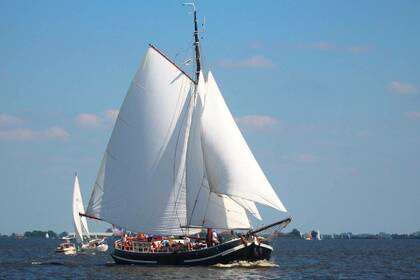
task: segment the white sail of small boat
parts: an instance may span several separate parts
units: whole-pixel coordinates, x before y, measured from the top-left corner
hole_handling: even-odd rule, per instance
[[[195,26],[196,76],[194,80],[154,46],[150,45],[143,61],[133,79],[121,108],[103,158],[85,216],[102,220],[134,232],[145,232],[152,235],[185,235],[206,228],[229,229],[252,229],[249,215],[262,219],[256,204],[264,205],[283,212],[287,211],[254,157],[228,108],[211,72],[207,74],[205,79],[201,66],[196,14],[194,9]]]
[[[317,229],[317,240],[321,240],[322,239],[321,234],[319,229]]]
[[[59,254],[70,255],[75,255],[77,252],[77,247],[81,248],[80,247],[83,243],[84,238],[83,237],[85,232],[89,237],[89,233],[88,231],[86,218],[79,215],[80,211],[84,211],[83,203],[77,174],[75,172],[75,176],[73,188],[72,209],[73,219],[75,234],[74,239],[75,237],[76,244],[70,241],[72,239],[70,236],[62,237],[65,242],[60,244],[56,247],[55,252]]]
[[[75,233],[75,240],[78,247],[85,251],[105,251],[108,249],[108,245],[104,243],[104,240],[100,239],[91,239],[88,227],[87,220],[85,216],[80,216],[79,213],[84,213],[85,211],[81,192],[78,177],[75,173],[75,177],[73,193],[73,218]]]
[[[80,216],[79,213],[83,213],[85,211],[84,208],[83,201],[78,178],[77,174],[75,174],[73,193],[73,218],[75,234],[75,239],[77,244],[83,244],[85,239],[89,239],[89,235],[90,236],[88,227],[86,217]]]

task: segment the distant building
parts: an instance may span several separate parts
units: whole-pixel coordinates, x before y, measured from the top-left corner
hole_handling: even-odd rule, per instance
[[[391,234],[383,232],[381,232],[378,234],[378,238],[381,239],[389,239],[393,238],[391,236]]]

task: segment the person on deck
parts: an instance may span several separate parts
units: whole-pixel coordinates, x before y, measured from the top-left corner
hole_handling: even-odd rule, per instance
[[[192,248],[192,246],[191,241],[189,237],[185,236],[184,239],[184,246],[189,252]]]
[[[213,234],[212,228],[208,228],[207,231],[206,239],[207,247],[211,247],[212,245],[212,232]]]
[[[218,237],[218,236],[216,231],[213,231],[212,234],[212,245],[214,246],[219,244],[220,243]]]

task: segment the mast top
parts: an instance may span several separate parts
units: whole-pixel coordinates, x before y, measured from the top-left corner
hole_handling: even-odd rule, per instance
[[[189,2],[191,3],[183,3],[184,6],[190,6],[193,8],[194,18],[194,36],[195,56],[196,63],[195,78],[195,83],[198,84],[199,76],[200,76],[201,66],[200,46],[199,36],[197,19],[197,15],[196,8],[194,2]]]
[[[192,7],[194,12],[196,11],[195,4],[194,2],[187,2],[182,4],[185,6],[191,6]]]

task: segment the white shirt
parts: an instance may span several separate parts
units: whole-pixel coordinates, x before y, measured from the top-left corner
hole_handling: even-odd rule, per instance
[[[218,236],[216,232],[215,231],[212,233],[212,237],[213,241],[217,241],[218,243]]]

